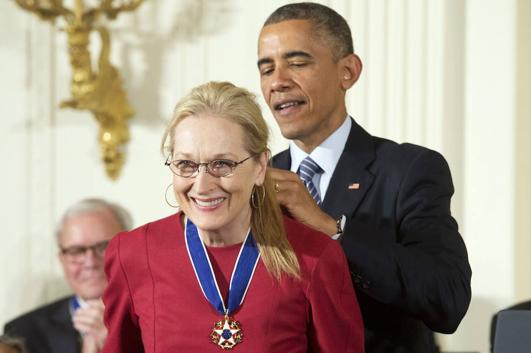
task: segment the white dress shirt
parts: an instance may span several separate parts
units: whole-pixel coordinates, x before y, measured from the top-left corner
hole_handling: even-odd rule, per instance
[[[348,114],[342,125],[335,131],[309,154],[300,149],[293,141],[290,141],[291,171],[297,173],[302,160],[309,156],[320,166],[323,172],[315,174],[312,180],[314,184],[318,189],[322,201],[324,201],[325,197],[331,178],[346,144],[352,123]]]

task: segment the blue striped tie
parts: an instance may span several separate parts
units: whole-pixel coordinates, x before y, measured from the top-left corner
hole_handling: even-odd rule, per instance
[[[323,171],[315,161],[313,161],[308,155],[301,163],[299,167],[299,173],[298,171],[299,176],[302,180],[306,186],[309,192],[318,205],[322,204],[318,189],[315,185],[312,180],[316,173],[322,173]]]

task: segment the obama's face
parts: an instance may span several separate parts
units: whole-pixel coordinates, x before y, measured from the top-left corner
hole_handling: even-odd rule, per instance
[[[352,54],[338,60],[334,56],[330,47],[316,34],[312,24],[305,20],[289,20],[264,26],[260,34],[258,44],[258,66],[260,74],[262,93],[278,124],[284,137],[309,147],[318,145],[336,129],[346,118],[345,91],[352,86],[359,75],[361,64],[356,56]]]

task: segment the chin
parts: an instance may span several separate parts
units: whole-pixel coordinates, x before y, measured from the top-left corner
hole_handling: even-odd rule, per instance
[[[106,286],[106,283],[101,283],[101,282],[96,284],[96,283],[88,285],[86,284],[75,289],[74,292],[79,296],[85,300],[96,299],[100,299],[103,294],[104,290]]]
[[[301,135],[300,130],[288,125],[289,126],[281,127],[280,126],[280,130],[283,137],[290,140],[298,140],[300,136]]]
[[[85,300],[87,300],[98,299],[102,297],[104,289],[102,288],[96,290],[82,291],[79,293],[76,294],[78,295]]]
[[[218,221],[210,219],[205,219],[202,217],[198,217],[194,218],[190,217],[191,221],[195,224],[198,229],[202,231],[215,231],[223,227],[224,224]]]

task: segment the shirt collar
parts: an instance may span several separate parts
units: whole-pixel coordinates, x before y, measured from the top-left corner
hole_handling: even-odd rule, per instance
[[[86,308],[88,307],[88,303],[83,299],[79,296],[76,295],[76,299],[77,299],[79,304],[81,308]]]
[[[325,140],[310,153],[309,156],[324,170],[323,174],[328,175],[332,174],[343,151],[351,130],[352,122],[348,114],[341,126],[336,130]],[[292,141],[290,141],[291,171],[296,173],[302,160],[308,156],[308,154],[301,149]]]

